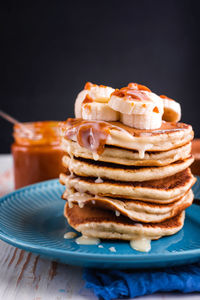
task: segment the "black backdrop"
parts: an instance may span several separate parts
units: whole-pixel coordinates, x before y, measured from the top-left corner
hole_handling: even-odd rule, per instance
[[[182,120],[193,125],[196,135],[200,137],[199,127],[200,123],[199,86],[199,10],[198,1],[170,0],[107,1],[69,1],[18,1],[1,3],[1,41],[0,54],[1,66],[0,70],[1,74],[0,105],[2,109],[11,114],[21,121],[30,121],[52,119],[63,120],[73,115],[73,105],[76,95],[83,87],[86,80],[115,87],[121,87],[131,81],[145,84],[158,94],[165,94],[181,102],[183,115]],[[0,119],[0,153],[9,152],[11,142],[12,126]]]

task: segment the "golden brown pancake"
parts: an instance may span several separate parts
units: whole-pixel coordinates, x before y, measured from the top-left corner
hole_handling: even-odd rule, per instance
[[[194,161],[192,165],[191,164],[191,169],[193,174],[196,175],[200,176],[200,139],[194,139],[192,142],[192,154],[194,157]]]
[[[170,203],[175,201],[187,192],[192,186],[196,180],[192,175],[189,168],[183,171],[178,173],[174,175],[163,179],[140,182],[127,182],[108,180],[104,180],[100,182],[94,178],[84,177],[75,177],[65,174],[60,174],[60,182],[65,185],[67,189],[73,188],[80,193],[85,192],[94,195],[110,197],[128,199],[136,199],[150,202],[155,203]]]
[[[128,182],[137,181],[147,181],[155,179],[159,179],[171,176],[177,173],[182,171],[190,166],[194,160],[192,156],[186,159],[181,161],[177,161],[169,165],[160,167],[145,167],[127,166],[123,166],[115,164],[102,162],[80,158],[72,158],[68,156],[63,156],[63,166],[67,168],[72,172],[78,176],[93,177],[99,177],[103,179],[109,179],[119,181],[124,181]]]
[[[182,197],[175,202],[171,204],[163,205],[154,204],[146,202],[134,200],[118,199],[106,197],[93,196],[86,193],[79,193],[75,191],[70,191],[64,193],[63,196],[64,199],[68,200],[70,208],[74,204],[78,204],[81,208],[87,205],[98,208],[111,210],[114,211],[117,216],[121,214],[135,221],[146,223],[158,223],[171,218],[175,216],[188,207],[192,204],[193,200],[193,194],[191,190]]]
[[[181,229],[184,223],[184,218],[185,214],[183,212],[174,217],[169,220],[159,223],[150,223],[146,224],[142,223],[137,223],[126,217],[122,215],[118,217],[111,211],[93,207],[87,205],[81,208],[77,205],[75,205],[70,209],[67,202],[64,210],[64,214],[67,219],[69,224],[75,229],[80,232],[84,235],[91,237],[107,239],[113,239],[130,240],[135,239],[141,237],[146,237],[152,239],[157,239],[163,236],[175,234],[177,232]]]

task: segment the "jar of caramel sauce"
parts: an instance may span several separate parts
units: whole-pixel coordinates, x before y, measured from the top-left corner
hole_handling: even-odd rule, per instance
[[[59,177],[59,173],[63,172],[62,160],[63,152],[60,147],[59,127],[58,126],[59,122],[55,121],[43,121],[45,122],[21,123],[14,125],[14,142],[12,145],[11,149],[13,157],[15,186],[16,189],[27,185],[42,181]]]

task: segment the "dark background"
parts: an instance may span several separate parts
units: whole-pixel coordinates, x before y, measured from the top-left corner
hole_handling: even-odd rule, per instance
[[[91,81],[95,83],[109,85],[113,87],[121,87],[130,82],[136,82],[144,84],[158,94],[165,94],[180,102],[182,106],[182,120],[193,125],[197,137],[200,137],[199,127],[200,123],[199,74],[199,16],[199,1],[156,0],[136,1],[69,1],[28,1],[4,2],[7,4],[1,4],[1,45],[0,49],[1,75],[0,104],[1,108],[21,121],[31,121],[51,119],[62,120],[73,115],[73,105],[77,94],[83,87],[86,81]],[[0,153],[9,152],[11,142],[12,126],[5,121],[0,120]]]

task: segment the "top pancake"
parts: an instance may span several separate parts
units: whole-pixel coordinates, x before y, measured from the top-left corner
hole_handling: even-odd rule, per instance
[[[158,129],[150,130],[140,130],[126,126],[119,122],[88,121],[80,119],[68,119],[62,128],[62,131],[64,138],[78,142],[81,146],[99,154],[102,153],[105,145],[110,145],[122,148],[136,150],[140,153],[140,158],[143,158],[145,151],[164,151],[177,148],[190,142],[193,138],[194,134],[191,126],[183,123],[162,122],[162,126]]]

